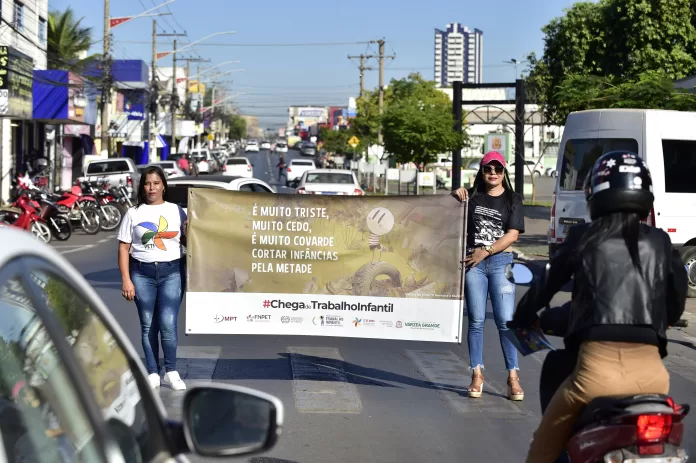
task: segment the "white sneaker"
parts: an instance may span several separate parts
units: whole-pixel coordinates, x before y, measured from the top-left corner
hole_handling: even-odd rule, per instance
[[[172,371],[166,373],[164,377],[164,383],[170,387],[174,390],[182,391],[187,389],[185,384],[176,371]]]
[[[154,388],[160,387],[160,377],[158,373],[153,373],[148,375],[148,381],[152,389],[156,389]]]

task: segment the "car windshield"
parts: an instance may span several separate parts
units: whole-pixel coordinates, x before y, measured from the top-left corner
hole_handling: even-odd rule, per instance
[[[226,163],[228,165],[247,165],[247,161],[245,159],[235,158],[233,159],[228,159]]]
[[[290,162],[292,166],[309,166],[313,167],[314,165],[315,164],[311,161],[294,160]]]
[[[314,184],[352,184],[354,183],[352,174],[348,173],[347,174],[339,173],[314,173],[308,174],[305,183]]]

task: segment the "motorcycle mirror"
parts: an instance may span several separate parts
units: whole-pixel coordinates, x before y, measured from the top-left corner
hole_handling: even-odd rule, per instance
[[[534,276],[532,272],[528,267],[523,264],[519,263],[512,263],[507,266],[505,273],[507,279],[512,282],[516,284],[527,284],[532,282]]]

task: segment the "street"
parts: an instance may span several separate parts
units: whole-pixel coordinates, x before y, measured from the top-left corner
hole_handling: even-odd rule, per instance
[[[468,399],[466,393],[470,380],[466,345],[325,337],[227,335],[185,335],[185,303],[179,315],[179,372],[188,385],[210,380],[255,388],[280,397],[286,408],[285,428],[278,444],[268,456],[235,461],[266,462],[401,462],[522,461],[540,415],[538,399],[538,382],[544,354],[520,358],[520,375],[526,395],[524,402],[515,403],[506,399],[506,372],[490,308],[484,338],[485,385],[482,399]],[[67,244],[53,242],[54,246],[79,270],[107,304],[133,344],[142,353],[138,318],[135,305],[121,298],[121,282],[116,260],[116,232],[88,236],[78,234]],[[696,403],[696,331],[670,330],[672,339],[666,364],[671,374],[672,395],[678,403]],[[276,159],[263,151],[246,155],[254,165],[256,176],[276,186],[274,179]],[[182,394],[162,386],[159,392],[171,417],[179,417]],[[696,453],[696,426],[687,418],[687,435],[683,443],[690,454]],[[554,305],[569,300],[569,293],[557,294]],[[291,150],[286,156],[286,162],[299,154]],[[517,298],[521,297],[526,289],[518,285]],[[531,268],[539,272],[542,266],[531,263]],[[213,461],[193,457],[192,461]],[[293,191],[280,187],[281,192]]]
[[[285,176],[279,184],[278,179],[278,169],[277,167],[279,156],[278,154],[272,154],[267,150],[261,150],[258,152],[252,152],[244,153],[240,150],[234,157],[244,157],[248,158],[254,169],[254,177],[264,181],[275,188],[278,193],[285,194],[290,194],[294,193],[295,189],[285,187]],[[294,159],[303,157],[298,150],[289,149],[287,153],[283,153],[286,166]],[[308,157],[306,159],[314,159]]]

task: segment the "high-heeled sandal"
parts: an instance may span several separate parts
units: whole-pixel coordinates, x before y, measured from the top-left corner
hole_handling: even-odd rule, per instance
[[[472,375],[472,382],[467,391],[468,393],[468,397],[473,398],[479,398],[482,396],[484,380],[484,376],[482,374],[474,372]],[[475,387],[475,382],[481,380],[477,387]]]
[[[524,392],[521,387],[519,383],[519,378],[518,377],[514,378],[508,378],[507,382],[508,386],[508,399],[514,401],[522,401],[524,398]]]

